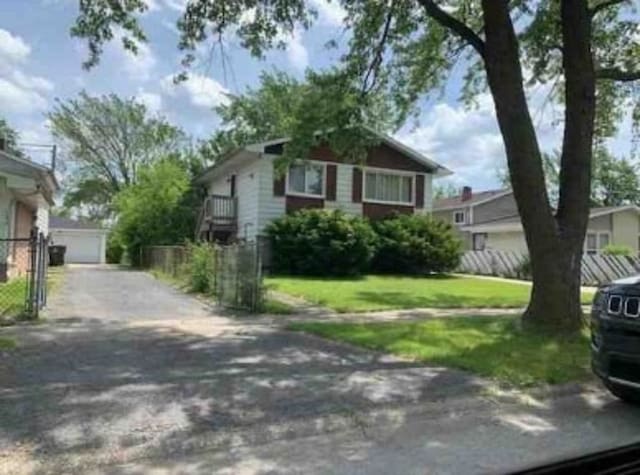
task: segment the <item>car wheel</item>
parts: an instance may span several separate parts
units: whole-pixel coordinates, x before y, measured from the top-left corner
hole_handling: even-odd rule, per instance
[[[610,392],[618,398],[627,403],[636,405],[640,405],[640,390],[631,388],[617,384],[608,382],[606,386]]]

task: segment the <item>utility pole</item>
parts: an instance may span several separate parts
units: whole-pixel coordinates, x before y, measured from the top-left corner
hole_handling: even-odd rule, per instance
[[[55,143],[52,147],[51,154],[51,170],[54,171],[55,171],[56,167],[57,151],[57,146]]]

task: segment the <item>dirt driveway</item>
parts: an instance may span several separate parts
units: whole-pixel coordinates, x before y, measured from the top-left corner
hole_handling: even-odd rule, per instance
[[[214,315],[211,309],[143,273],[99,267],[75,267],[68,270],[62,290],[50,302],[45,324],[0,330],[2,335],[14,335],[19,348],[0,354],[0,470],[9,473],[31,472],[76,472],[144,459],[171,459],[203,450],[253,445],[276,440],[358,426],[358,413],[372,408],[441,401],[452,394],[472,394],[481,390],[482,382],[464,373],[426,366],[339,345],[260,324]]]

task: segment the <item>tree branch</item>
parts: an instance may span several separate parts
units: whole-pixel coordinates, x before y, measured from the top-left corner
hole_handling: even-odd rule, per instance
[[[376,82],[378,69],[383,59],[383,54],[389,34],[395,6],[395,2],[392,2],[391,6],[388,11],[384,25],[382,34],[375,51],[374,57],[366,73],[363,81],[362,92],[363,95],[372,90]],[[370,85],[369,84],[370,77],[374,77]]]
[[[484,42],[471,28],[442,9],[432,0],[417,0],[424,8],[428,16],[432,18],[442,26],[452,31],[469,44],[484,58]]]
[[[627,1],[628,0],[606,0],[595,5],[589,10],[591,18],[592,18],[596,15],[601,11],[606,9],[610,7]]]
[[[623,82],[630,82],[640,80],[640,71],[626,71],[616,68],[598,68],[596,71],[596,75],[597,79],[605,79]]]

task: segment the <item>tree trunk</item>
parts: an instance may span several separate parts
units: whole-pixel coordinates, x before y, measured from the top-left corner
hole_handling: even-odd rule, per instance
[[[585,32],[583,22],[577,27],[578,33],[564,27],[565,47],[573,48],[570,54],[580,55],[580,61],[565,61],[567,85],[567,108],[561,167],[561,202],[556,220],[547,194],[540,150],[525,96],[518,43],[506,0],[482,0],[485,29],[484,63],[500,129],[504,140],[512,187],[522,222],[531,260],[533,287],[530,303],[523,317],[526,326],[565,332],[577,331],[583,325],[580,301],[580,266],[583,242],[588,215],[591,145],[592,116],[589,112],[588,95],[588,78],[585,82],[578,77],[580,68],[589,76],[583,50],[577,53],[586,34],[588,45],[590,32]],[[563,21],[582,21],[581,13],[587,13],[585,1],[575,0],[563,6]],[[578,14],[567,11],[572,8],[581,10]]]

